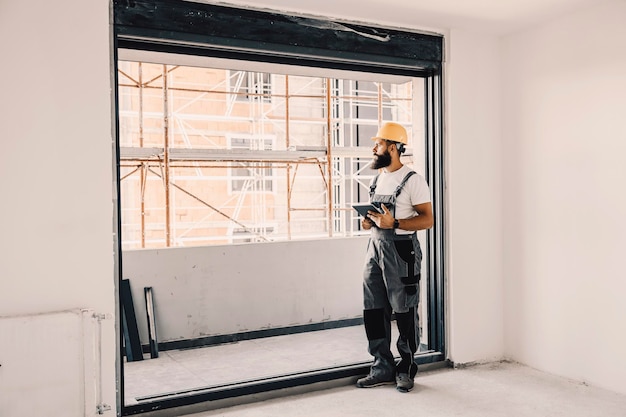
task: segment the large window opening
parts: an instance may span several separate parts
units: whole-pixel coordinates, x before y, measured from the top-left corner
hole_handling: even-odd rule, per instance
[[[149,63],[137,61],[118,61],[121,178],[122,248],[127,249],[212,245],[242,242],[232,238],[235,230],[257,235],[256,241],[276,241],[358,236],[363,234],[358,217],[350,205],[367,200],[370,181],[375,173],[369,166],[373,137],[382,119],[403,123],[413,140],[411,149],[404,161],[424,173],[425,159],[424,132],[424,81],[420,78],[399,77],[394,83],[356,80]],[[255,93],[264,100],[248,100],[252,90],[242,80],[259,80]],[[376,74],[363,75],[376,79]]]
[[[424,253],[419,314],[422,335],[418,363],[445,361],[443,317],[443,215],[441,87],[441,37],[393,30],[346,26],[303,25],[293,17],[193,3],[164,0],[159,2],[114,3],[116,20],[119,223],[120,278],[129,281],[137,314],[131,314],[124,303],[120,339],[123,415],[272,390],[366,373],[370,363],[362,323],[360,276],[367,236],[351,204],[368,201],[369,184],[376,172],[370,169],[372,138],[382,121],[398,121],[409,131],[409,149],[402,161],[425,176],[431,188],[436,224],[432,230],[418,233]],[[145,320],[144,289],[150,287],[152,315]],[[313,30],[320,32],[313,51],[305,45]],[[242,24],[256,29],[253,42],[246,39]],[[379,41],[387,42],[391,56],[380,57]],[[281,47],[268,26],[281,26]],[[176,27],[182,20],[205,16],[190,26]],[[129,333],[134,315],[138,334],[134,343]],[[143,353],[131,352],[131,342]]]

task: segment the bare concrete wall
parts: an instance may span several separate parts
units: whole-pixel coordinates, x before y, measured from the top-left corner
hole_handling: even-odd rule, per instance
[[[321,322],[359,317],[362,313],[362,270],[367,242],[367,237],[314,241],[301,241],[225,246],[126,251],[122,256],[123,276],[130,280],[142,343],[147,343],[147,332],[143,287],[153,287],[158,341],[162,342]]]

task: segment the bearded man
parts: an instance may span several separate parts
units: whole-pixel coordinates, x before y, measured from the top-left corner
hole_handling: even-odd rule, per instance
[[[381,170],[370,185],[370,202],[382,210],[370,212],[361,222],[362,228],[371,231],[367,252],[363,283],[364,307],[363,314],[369,352],[374,358],[369,374],[357,381],[357,387],[366,388],[395,383],[398,391],[407,392],[413,389],[418,367],[414,357],[420,343],[418,320],[419,286],[422,254],[416,231],[432,228],[434,221],[429,187],[423,176],[403,164],[400,158],[408,142],[406,129],[398,123],[388,122],[382,125],[375,136],[371,168]],[[396,345],[401,359],[396,365],[391,349],[391,316],[394,312],[399,335]]]

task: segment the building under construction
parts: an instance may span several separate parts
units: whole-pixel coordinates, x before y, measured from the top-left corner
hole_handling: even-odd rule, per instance
[[[411,144],[413,149],[423,147],[423,122],[414,124],[414,115],[419,110],[413,95],[422,95],[421,83],[405,79],[398,83],[368,81],[124,61],[119,63],[119,90],[122,227],[124,248],[186,246],[347,236],[359,235],[359,223],[351,204],[368,200],[368,186],[374,172],[369,168],[373,136],[381,120],[396,120],[406,125],[419,145]]]

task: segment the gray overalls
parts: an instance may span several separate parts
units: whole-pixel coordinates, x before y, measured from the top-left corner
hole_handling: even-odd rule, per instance
[[[422,256],[421,249],[415,233],[397,236],[394,229],[381,229],[373,225],[368,245],[364,277],[364,323],[368,341],[368,351],[374,358],[370,374],[392,379],[398,373],[407,373],[413,378],[417,371],[417,365],[414,361],[414,354],[419,346],[418,313],[420,268]],[[391,195],[382,195],[374,193],[378,176],[374,180],[370,188],[370,202],[384,204],[395,217],[396,200],[408,180],[416,172],[410,171]],[[390,350],[391,338],[391,314],[392,310],[395,314],[399,335],[397,346],[401,359],[397,365]]]

